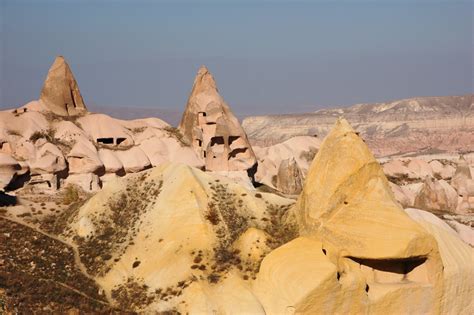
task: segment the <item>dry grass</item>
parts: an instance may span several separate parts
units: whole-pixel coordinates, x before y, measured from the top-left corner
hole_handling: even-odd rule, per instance
[[[167,133],[179,141],[182,146],[190,146],[190,143],[186,140],[181,132],[177,128],[169,126],[163,128]]]

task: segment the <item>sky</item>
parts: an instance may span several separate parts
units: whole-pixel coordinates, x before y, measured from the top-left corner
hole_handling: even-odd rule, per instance
[[[0,0],[0,108],[12,108],[38,98],[45,76],[56,55],[64,55],[72,69],[87,105],[127,107],[164,108],[178,110],[184,109],[196,73],[200,65],[206,65],[213,74],[224,99],[238,115],[297,113],[358,103],[380,102],[418,96],[462,95],[473,92],[473,28],[473,1],[438,0],[262,1],[204,1],[34,0]]]

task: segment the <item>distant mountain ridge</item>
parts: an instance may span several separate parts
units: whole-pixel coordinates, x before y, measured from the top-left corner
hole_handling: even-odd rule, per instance
[[[346,108],[328,109],[319,110],[312,113],[247,117],[243,122],[243,126],[253,144],[268,145],[280,142],[299,135],[316,135],[320,137],[324,137],[337,118],[341,116],[349,120],[356,130],[362,135],[376,155],[381,156],[406,153],[423,150],[434,150],[454,152],[474,151],[474,94],[460,96],[418,97],[382,103],[358,104]]]

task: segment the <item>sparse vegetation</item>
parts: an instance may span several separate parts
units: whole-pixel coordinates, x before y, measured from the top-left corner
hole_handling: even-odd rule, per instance
[[[51,128],[48,128],[50,129],[40,131],[36,131],[30,136],[29,140],[33,142],[33,143],[40,139],[44,139],[52,143],[54,140],[55,133],[55,129]]]
[[[21,133],[15,130],[7,130],[7,134],[9,135],[16,136],[21,136]]]
[[[139,127],[128,129],[131,131],[136,134],[141,133],[146,130],[146,127],[142,126],[144,127]]]
[[[297,237],[299,233],[297,225],[293,218],[291,218],[289,210],[292,204],[279,206],[272,204],[268,204],[265,212],[267,220],[264,220],[265,223],[263,229],[270,237],[267,241],[268,246],[273,249],[278,247],[288,242]]]
[[[69,205],[78,201],[79,201],[80,197],[80,188],[76,185],[71,184],[67,186],[66,186],[64,191],[63,194],[63,204],[68,205]]]
[[[64,155],[67,155],[71,150],[75,143],[75,141],[69,141],[69,142],[59,138],[55,138],[56,130],[52,128],[49,128],[49,129],[41,131],[37,131],[32,134],[29,139],[31,141],[34,143],[38,140],[40,139],[44,139],[49,142],[57,146],[61,151]]]
[[[183,135],[179,130],[178,128],[167,126],[168,127],[164,127],[163,129],[176,139],[184,146],[190,146],[190,144],[186,140]]]
[[[141,215],[145,210],[160,194],[163,181],[147,180],[147,174],[143,173],[135,177],[129,184],[126,192],[111,197],[107,204],[110,214],[107,218],[104,214],[93,223],[98,227],[98,234],[89,239],[79,238],[75,238],[79,245],[80,256],[89,273],[95,275],[103,275],[110,269],[110,265],[107,263],[112,257],[117,258],[121,256],[128,246],[133,244],[133,238],[137,233],[137,229],[136,224],[139,220]]]
[[[99,292],[99,288],[93,280],[85,276],[75,264],[73,249],[64,243],[49,237],[26,226],[0,217],[0,280],[0,297],[1,301],[0,312],[6,309],[15,314],[48,313],[60,314],[73,312],[79,310],[84,313],[112,313],[113,309]]]

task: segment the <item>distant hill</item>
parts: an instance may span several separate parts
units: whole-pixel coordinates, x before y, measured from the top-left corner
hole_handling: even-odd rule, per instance
[[[367,142],[376,155],[381,156],[419,151],[455,152],[474,151],[474,94],[462,95],[464,96],[419,97],[393,101],[384,103],[360,104],[345,108],[319,110],[312,113],[246,117],[243,122],[243,126],[253,144],[266,145],[277,143],[298,135],[314,135],[320,137],[324,137],[338,117],[343,116],[348,120]]]

